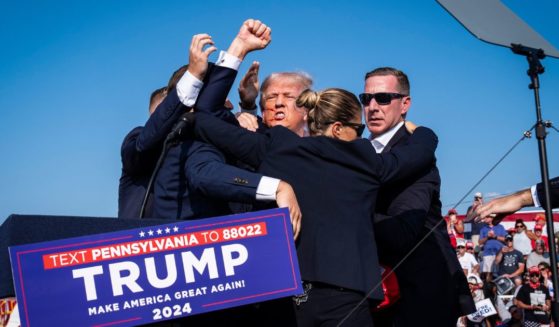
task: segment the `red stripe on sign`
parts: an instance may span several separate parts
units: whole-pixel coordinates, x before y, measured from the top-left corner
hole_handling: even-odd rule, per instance
[[[88,248],[42,255],[44,269],[53,269],[109,260],[129,257],[165,251],[170,251],[192,247],[225,242],[236,240],[263,236],[267,235],[267,227],[265,222],[258,222],[249,224],[239,225],[175,235],[166,236],[155,238]]]

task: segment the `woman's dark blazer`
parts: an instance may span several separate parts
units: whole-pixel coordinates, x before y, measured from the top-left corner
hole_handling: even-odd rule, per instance
[[[381,281],[372,219],[377,195],[380,184],[399,180],[431,165],[435,159],[434,154],[437,144],[437,137],[430,129],[418,127],[405,146],[400,147],[387,154],[376,154],[368,140],[363,139],[347,142],[323,136],[302,138],[282,126],[271,128],[265,134],[254,133],[227,123],[205,113],[197,113],[195,120],[195,132],[198,137],[257,169],[259,173],[286,181],[294,188],[302,213],[301,234],[297,242],[297,250],[302,279],[311,282],[320,282],[367,293]],[[370,299],[383,299],[382,289],[379,287],[370,295]]]

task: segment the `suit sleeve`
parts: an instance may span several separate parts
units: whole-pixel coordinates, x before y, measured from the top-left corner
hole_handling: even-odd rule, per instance
[[[196,137],[215,146],[227,155],[237,159],[253,167],[258,167],[263,160],[271,142],[271,138],[269,133],[263,134],[255,133],[227,123],[221,120],[206,114],[196,114],[195,125],[194,130]]]
[[[123,171],[127,174],[133,176],[150,174],[154,168],[161,150],[161,145],[154,146],[148,150],[142,152],[137,150],[137,140],[143,129],[142,127],[135,127],[125,138],[121,147],[121,158]]]
[[[175,88],[169,92],[164,100],[150,117],[146,123],[142,133],[138,136],[136,144],[137,150],[142,152],[161,145],[181,115],[190,109],[182,103]],[[223,107],[227,93],[235,79],[236,75],[236,71],[232,69],[216,66],[210,62],[203,83],[204,85],[198,95],[195,106],[198,106],[209,112],[216,112],[225,117],[227,113],[231,114],[230,112],[218,111],[218,106]]]
[[[229,68],[210,64],[206,75],[207,77],[201,90],[197,101],[195,105],[195,111],[209,114],[229,122],[237,125],[237,121],[234,115],[231,111],[224,107],[227,96],[235,80],[237,74],[236,70]]]
[[[418,127],[415,131],[409,138],[407,143],[402,146],[393,149],[388,153],[381,153],[382,164],[380,168],[379,175],[381,183],[392,183],[407,178],[424,170],[433,165],[435,158],[434,152],[435,152],[438,142],[437,136],[429,129],[424,127]]]
[[[150,117],[146,123],[142,132],[138,137],[136,144],[137,150],[141,152],[146,151],[154,147],[162,144],[166,137],[171,131],[175,123],[178,119],[188,108],[180,101],[175,88],[169,92],[167,96]]]
[[[551,207],[554,208],[558,208],[559,206],[559,177],[555,177],[550,180],[550,195]],[[542,207],[546,206],[545,205],[545,196],[544,192],[543,183],[538,183],[536,187],[538,199],[539,200]]]
[[[256,191],[262,175],[248,171],[226,164],[224,156],[215,147],[201,142],[195,141],[189,151],[185,165],[185,170],[188,183],[191,189],[209,197],[218,198],[227,201],[254,202],[256,195]]]

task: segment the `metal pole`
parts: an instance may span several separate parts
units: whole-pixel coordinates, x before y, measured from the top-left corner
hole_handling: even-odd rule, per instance
[[[528,71],[531,81],[529,88],[534,90],[534,96],[535,100],[537,121],[536,126],[536,134],[538,145],[541,174],[544,191],[545,203],[544,207],[547,225],[548,243],[550,251],[550,259],[552,272],[552,281],[554,289],[558,290],[557,255],[553,221],[553,217],[550,198],[550,189],[547,154],[545,138],[547,133],[546,128],[541,116],[541,110],[539,92],[539,79],[538,74],[543,73],[544,69],[539,60],[544,54],[533,51],[529,51],[527,57],[530,67]],[[551,307],[552,318],[556,326],[559,324],[559,295],[555,290],[555,294]]]

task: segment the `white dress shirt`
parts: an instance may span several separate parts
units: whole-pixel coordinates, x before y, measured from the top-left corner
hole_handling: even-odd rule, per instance
[[[377,137],[373,137],[373,135],[370,136],[371,143],[375,149],[376,153],[381,153],[392,138],[398,130],[404,123],[404,121],[402,121],[383,134]]]
[[[204,83],[187,71],[185,73],[178,82],[176,88],[179,99],[184,105],[190,108],[194,106],[200,91]],[[256,200],[263,201],[275,201],[277,189],[280,181],[279,179],[263,176],[259,182],[256,192]],[[216,66],[226,67],[234,70],[238,70],[242,61],[238,58],[224,51],[221,51],[217,61]]]

